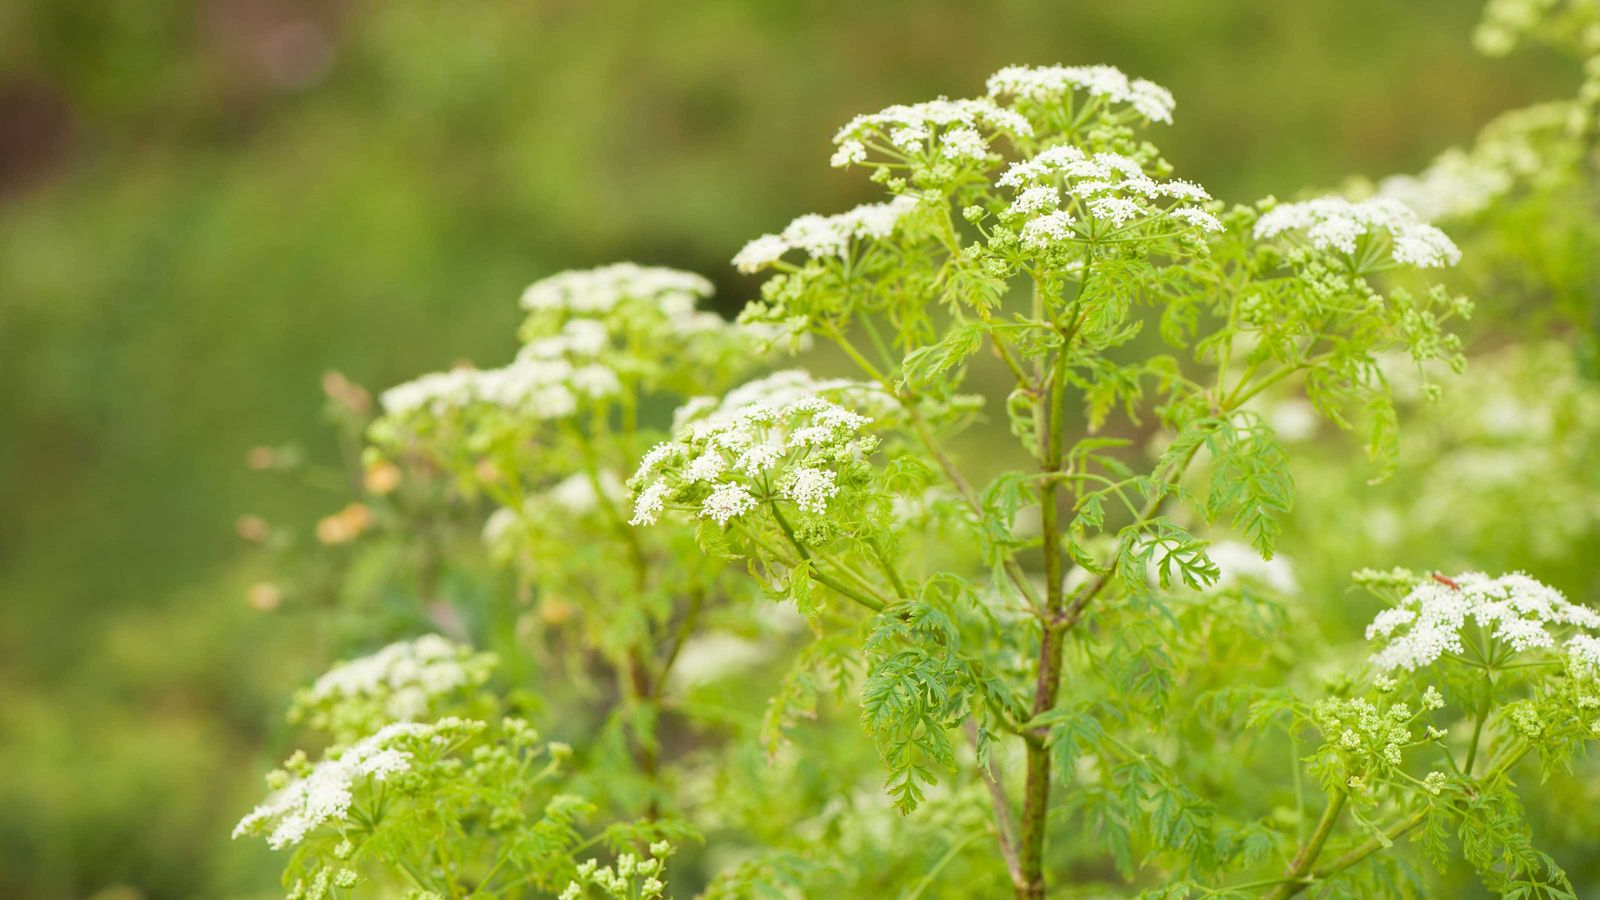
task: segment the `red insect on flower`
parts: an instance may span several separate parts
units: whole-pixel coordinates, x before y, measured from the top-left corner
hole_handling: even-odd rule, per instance
[[[1461,590],[1460,585],[1455,581],[1447,577],[1440,573],[1435,572],[1430,576],[1436,581],[1458,591]]]

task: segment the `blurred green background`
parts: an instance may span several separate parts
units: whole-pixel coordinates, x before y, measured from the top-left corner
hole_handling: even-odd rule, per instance
[[[252,610],[246,587],[261,577],[234,525],[242,513],[302,524],[332,511],[324,495],[251,472],[245,460],[254,445],[299,445],[312,457],[334,457],[318,381],[332,368],[376,388],[462,358],[492,362],[511,353],[519,289],[553,270],[627,259],[704,271],[732,311],[754,290],[726,264],[743,241],[808,210],[837,211],[874,193],[858,174],[828,168],[831,133],[853,114],[901,101],[979,93],[986,73],[1009,63],[1111,63],[1169,86],[1178,97],[1177,123],[1154,135],[1181,171],[1231,201],[1418,167],[1504,109],[1572,92],[1573,68],[1533,52],[1498,61],[1476,56],[1468,42],[1479,4],[1457,0],[1008,2],[435,2],[431,0],[0,0],[0,897],[162,897],[271,896],[278,862],[259,847],[231,845],[227,831],[258,794],[261,749],[292,685],[308,672],[301,617]]]

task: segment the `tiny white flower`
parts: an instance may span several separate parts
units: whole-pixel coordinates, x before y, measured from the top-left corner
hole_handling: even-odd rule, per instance
[[[840,168],[866,161],[866,148],[860,140],[845,140],[839,144],[830,161],[833,167]]]
[[[1021,238],[1024,245],[1032,249],[1043,249],[1073,237],[1071,225],[1075,220],[1070,214],[1059,210],[1030,220],[1022,227]]]
[[[942,134],[940,141],[941,146],[947,156],[956,159],[983,160],[988,154],[988,144],[976,129],[969,127],[959,127]]]
[[[664,481],[657,480],[647,487],[636,497],[633,517],[629,524],[634,526],[655,524],[664,508],[665,499],[670,495],[670,489]]]
[[[779,260],[790,248],[789,243],[779,235],[767,234],[753,239],[745,244],[732,261],[737,270],[747,274],[756,272]]]
[[[747,488],[737,483],[726,483],[715,489],[703,502],[700,513],[701,517],[713,519],[719,525],[725,525],[729,520],[747,512],[755,506],[756,500]]]
[[[829,500],[838,494],[839,489],[836,483],[836,473],[830,470],[808,467],[795,467],[788,472],[782,489],[783,495],[792,500],[802,509],[819,515],[825,511]]]

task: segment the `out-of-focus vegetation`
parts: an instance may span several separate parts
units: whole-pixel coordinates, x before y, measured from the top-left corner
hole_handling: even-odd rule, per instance
[[[314,482],[342,480],[340,471],[301,467],[302,486],[249,469],[337,457],[316,392],[325,372],[337,367],[362,384],[385,385],[461,358],[504,358],[518,313],[508,299],[536,275],[625,257],[707,272],[730,310],[752,291],[725,263],[743,241],[809,209],[839,210],[868,194],[860,180],[826,170],[827,136],[855,111],[970,88],[1012,62],[1110,62],[1174,88],[1180,119],[1160,140],[1169,158],[1219,196],[1238,199],[1417,168],[1503,110],[1573,91],[1573,68],[1537,51],[1495,61],[1469,45],[1477,5],[1448,2],[1322,4],[1109,2],[1096,4],[526,3],[69,2],[16,0],[0,8],[0,867],[0,895],[24,897],[269,895],[278,864],[260,847],[229,844],[227,830],[257,794],[258,759],[281,755],[285,736],[267,731],[291,686],[323,668],[337,637],[259,583],[276,578],[242,556],[251,539],[278,539],[241,514],[303,527],[344,503]],[[1527,546],[1501,558],[1441,552],[1437,564],[1530,565],[1539,559],[1538,535],[1519,531]],[[1547,579],[1570,589],[1585,583],[1568,558]],[[1538,392],[1539,378],[1507,374],[1508,391]],[[1492,534],[1457,534],[1456,545],[1495,546]],[[340,381],[327,405],[353,402]]]

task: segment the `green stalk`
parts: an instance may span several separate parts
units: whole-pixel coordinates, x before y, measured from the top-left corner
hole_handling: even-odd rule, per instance
[[[1348,796],[1341,792],[1330,798],[1311,836],[1294,859],[1282,883],[1267,896],[1269,900],[1285,900],[1304,889],[1303,880],[1310,871],[1327,840],[1331,834]]]

